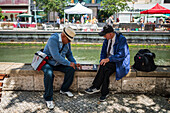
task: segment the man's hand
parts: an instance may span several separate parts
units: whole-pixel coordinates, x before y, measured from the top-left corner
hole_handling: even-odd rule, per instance
[[[78,62],[76,65],[77,69],[82,69],[82,67]]]
[[[72,62],[70,63],[70,67],[73,67],[75,70],[75,64],[76,63]]]
[[[110,58],[105,58],[107,59],[102,59],[100,63],[100,65],[106,66],[104,65],[111,60],[108,59]]]

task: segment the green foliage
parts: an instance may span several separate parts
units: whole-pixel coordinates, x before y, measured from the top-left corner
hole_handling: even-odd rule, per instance
[[[0,46],[41,46],[45,47],[45,44],[43,43],[0,43]]]
[[[129,47],[132,48],[170,48],[170,45],[135,45],[129,44]]]
[[[129,8],[127,2],[131,2],[133,0],[102,0],[101,5],[102,7],[103,5],[103,9],[105,13],[106,12],[110,14],[114,14],[121,11],[128,10]]]
[[[72,47],[102,47],[102,44],[71,44]]]
[[[46,13],[51,12],[55,12],[64,13],[64,9],[67,4],[67,1],[66,3],[67,0],[35,0],[36,2],[36,7],[37,5],[40,9],[44,9],[44,10]]]
[[[2,19],[4,19],[6,17],[2,15],[1,18]]]
[[[0,18],[2,19],[6,18],[2,15],[2,9],[0,7]]]

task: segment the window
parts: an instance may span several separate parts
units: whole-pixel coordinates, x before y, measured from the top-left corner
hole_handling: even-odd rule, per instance
[[[90,3],[93,1],[91,0],[74,0],[74,3],[79,3],[77,2],[82,3],[80,2]]]
[[[96,3],[99,3],[103,0],[96,0]]]
[[[170,3],[170,0],[164,0],[164,3]]]

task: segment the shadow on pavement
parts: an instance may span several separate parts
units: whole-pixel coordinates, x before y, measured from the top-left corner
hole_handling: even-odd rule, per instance
[[[146,113],[155,113],[160,112],[165,113],[170,112],[170,103],[168,103],[167,99],[170,99],[161,96],[142,94],[111,94],[110,92],[110,96],[108,97],[106,102],[104,102],[100,103],[99,100],[100,94],[89,95],[82,93],[73,93],[76,95],[72,98],[70,98],[64,95],[59,94],[59,92],[54,92],[54,98],[55,108],[52,110],[48,110],[45,104],[45,102],[43,98],[43,93],[45,92],[38,92],[18,91],[3,91],[2,101],[1,102],[0,111],[5,113],[14,112],[26,113],[33,112],[37,112],[41,113],[44,112],[65,113],[93,113],[91,112],[97,113],[101,112],[102,113],[108,112],[113,113],[131,113],[135,112]]]

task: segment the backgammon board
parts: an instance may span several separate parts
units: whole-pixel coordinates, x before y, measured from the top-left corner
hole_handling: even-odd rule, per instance
[[[82,67],[83,68],[78,70],[85,71],[97,71],[98,67],[98,64],[81,64]]]

